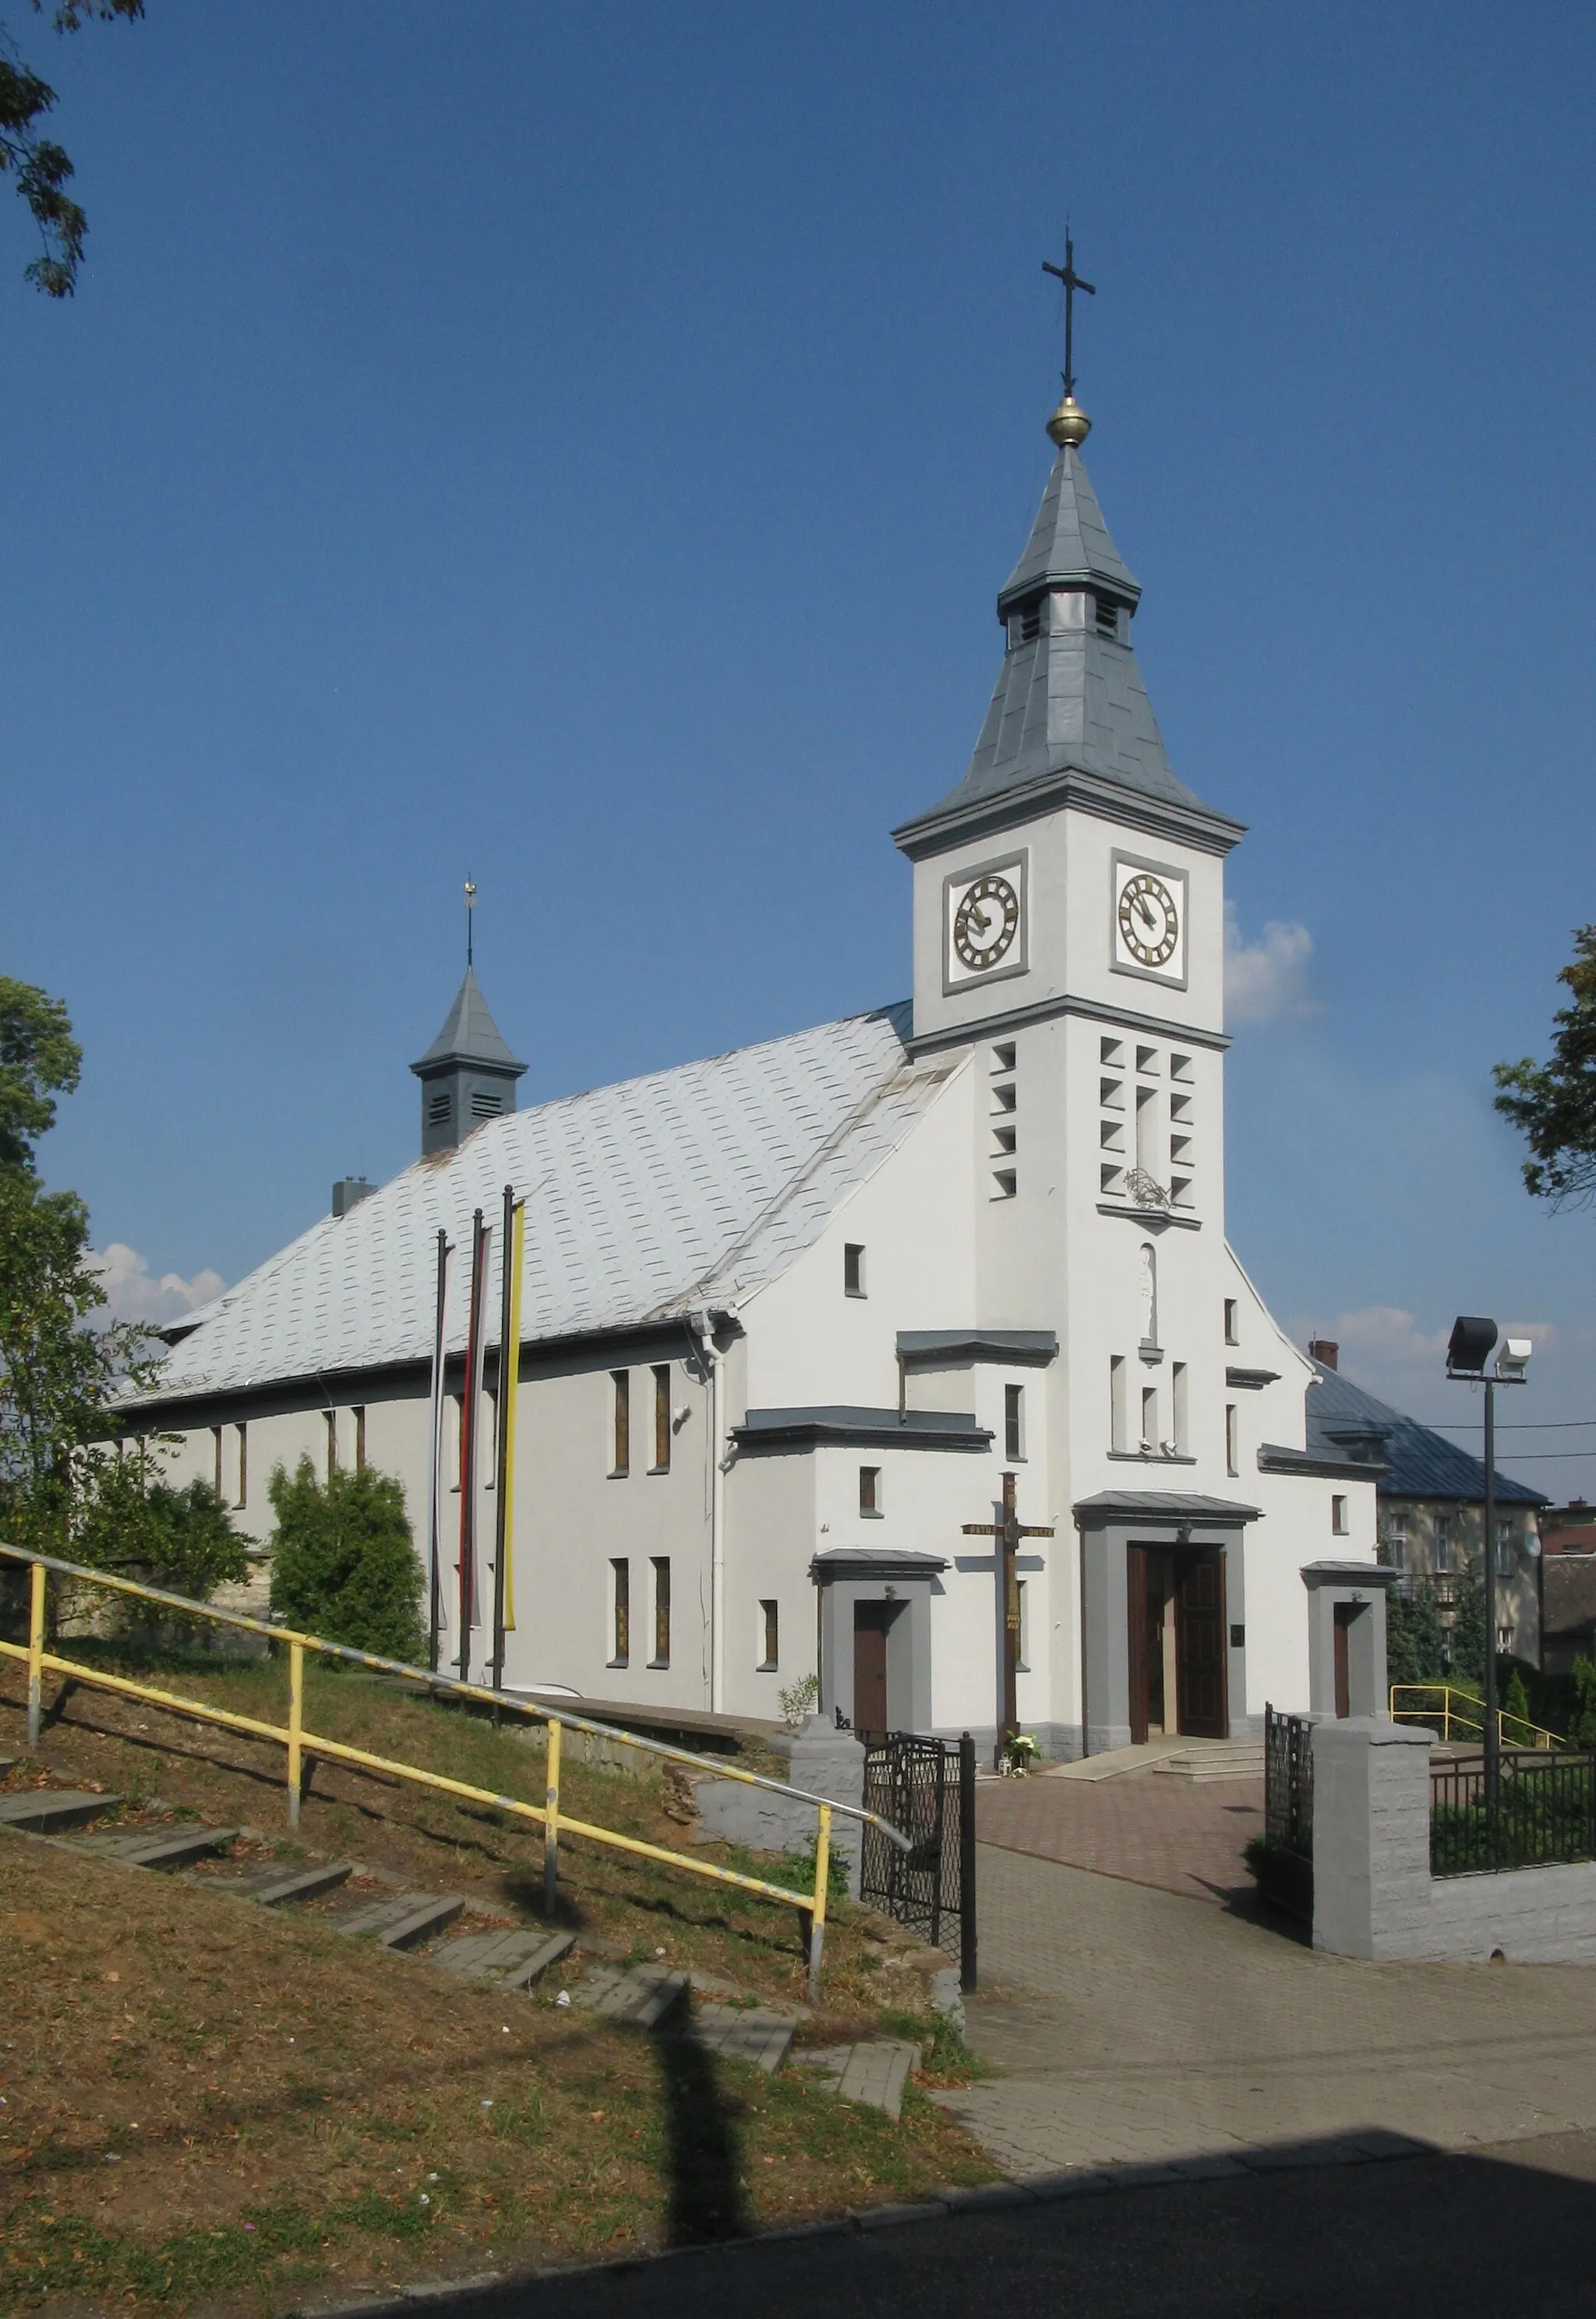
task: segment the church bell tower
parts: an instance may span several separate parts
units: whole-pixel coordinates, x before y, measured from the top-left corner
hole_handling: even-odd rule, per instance
[[[421,1156],[454,1148],[478,1125],[516,1109],[516,1083],[529,1067],[515,1056],[496,1026],[473,971],[473,914],[476,889],[468,880],[464,889],[467,913],[467,959],[465,974],[446,1021],[431,1045],[410,1068],[421,1082]]]

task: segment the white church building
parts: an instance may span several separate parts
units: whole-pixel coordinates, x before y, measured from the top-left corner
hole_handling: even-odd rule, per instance
[[[997,1736],[1012,1706],[1048,1755],[1098,1752],[1159,1731],[1254,1737],[1267,1703],[1302,1710],[1331,1680],[1309,1669],[1315,1601],[1330,1580],[1357,1604],[1357,1566],[1374,1565],[1379,1444],[1314,1421],[1312,1365],[1282,1334],[1225,1240],[1223,864],[1242,827],[1194,796],[1169,767],[1131,642],[1141,591],[1107,532],[1079,450],[1088,422],[1068,399],[1048,426],[1059,450],[1028,544],[996,600],[1005,654],[972,761],[956,789],[894,833],[914,869],[912,998],[794,1035],[518,1111],[513,1056],[470,972],[437,1042],[420,1061],[423,1156],[382,1187],[344,1187],[334,1214],[172,1331],[158,1390],[129,1415],[180,1437],[176,1472],[212,1479],[242,1529],[269,1538],[266,1484],[276,1462],[369,1463],[402,1480],[419,1553],[437,1551],[443,1664],[458,1665],[459,1541],[473,1531],[476,1675],[492,1655],[500,1232],[490,1266],[473,1521],[462,1525],[462,1395],[473,1213],[497,1227],[506,1185],[526,1202],[506,1687],[562,1686],[588,1699],[773,1719],[779,1691],[816,1673],[824,1710],[858,1727]],[[449,1255],[437,1451],[432,1404],[440,1233]],[[1000,1549],[1008,1476],[1010,1572]]]

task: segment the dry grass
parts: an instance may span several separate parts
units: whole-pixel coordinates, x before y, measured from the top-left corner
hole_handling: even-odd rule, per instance
[[[0,1846],[0,2293],[14,2307],[283,2310],[398,2283],[737,2233],[987,2178],[989,2165],[923,2092],[911,2087],[901,2126],[781,2077],[711,2061],[682,2037],[647,2039],[554,2006],[557,1981],[536,1999],[503,1998],[329,1932],[312,1910],[280,1918],[212,1891],[9,1836]],[[800,1997],[804,1974],[795,1914],[672,1871],[574,1844],[563,1851],[563,1904],[589,1949],[698,1967],[779,1999]],[[323,1765],[305,1809],[300,1844],[433,1890],[460,1891],[489,1917],[522,1917],[541,1875],[541,1839],[507,1816],[452,1805],[413,1788]],[[283,1811],[282,1753],[80,1687],[59,1704],[41,1751],[53,1778],[262,1830],[263,1849]],[[337,1675],[311,1678],[308,1719],[380,1752],[407,1755],[500,1793],[541,1794],[542,1749],[489,1724]],[[930,2034],[920,1970],[944,1963],[855,1909],[843,1909],[828,1939],[825,2014],[806,2033],[821,2039],[879,2026]],[[685,1841],[658,1788],[573,1764],[564,1788],[570,1810],[679,1847]],[[248,1712],[277,1713],[283,1671],[271,1665],[167,1677]],[[10,1664],[0,1670],[0,1755],[20,1750],[20,1690]],[[8,1784],[32,1783],[42,1766],[23,1761]]]

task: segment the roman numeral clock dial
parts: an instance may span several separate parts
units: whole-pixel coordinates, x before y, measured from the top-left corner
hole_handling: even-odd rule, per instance
[[[1026,865],[1023,856],[971,864],[944,881],[945,941],[944,986],[949,991],[979,980],[1000,979],[1026,970]]]
[[[1112,964],[1116,970],[1183,985],[1186,979],[1186,880],[1181,871],[1120,855],[1114,866]]]

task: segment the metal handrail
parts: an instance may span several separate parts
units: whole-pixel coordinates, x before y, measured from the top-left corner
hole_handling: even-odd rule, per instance
[[[1485,1729],[1483,1700],[1456,1686],[1443,1683],[1411,1684],[1392,1683],[1388,1706],[1392,1719],[1423,1723],[1441,1719],[1443,1742],[1450,1742],[1456,1722],[1460,1736],[1483,1739]],[[1573,1745],[1565,1737],[1499,1708],[1496,1716],[1499,1744],[1504,1747],[1527,1747],[1535,1751],[1562,1751]],[[1528,1740],[1509,1738],[1508,1728],[1532,1735]],[[1420,1703],[1398,1706],[1399,1695]],[[1439,1701],[1438,1707],[1422,1703],[1433,1698]]]
[[[552,1911],[557,1883],[558,1837],[562,1828],[618,1849],[673,1865],[798,1908],[807,1920],[810,1992],[817,1994],[825,1918],[832,1818],[835,1812],[876,1827],[906,1854],[913,1841],[876,1813],[581,1716],[392,1659],[0,1541],[0,1556],[31,1569],[29,1640],[25,1647],[0,1639],[0,1655],[28,1665],[28,1745],[37,1747],[42,1724],[42,1674],[46,1668],[102,1689],[286,1746],[288,1825],[298,1827],[305,1758],[320,1756],[376,1770],[533,1820],[545,1827],[545,1907]],[[818,1811],[814,1892],[805,1894],[565,1816],[558,1805],[561,1736],[564,1726],[812,1805]],[[546,1724],[548,1734],[545,1803],[541,1808],[305,1730],[302,1715],[303,1655],[306,1650],[400,1677],[429,1691],[492,1705]],[[289,1649],[289,1721],[281,1727],[135,1682],[44,1649],[46,1589],[50,1573],[149,1602],[179,1613],[257,1634]]]

